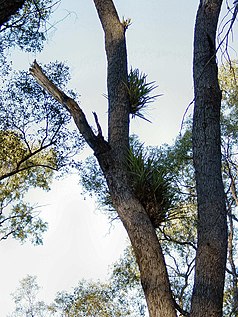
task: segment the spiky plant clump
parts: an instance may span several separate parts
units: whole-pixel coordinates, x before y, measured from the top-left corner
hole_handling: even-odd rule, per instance
[[[138,148],[135,153],[131,148],[128,156],[128,168],[131,175],[131,181],[133,190],[136,196],[143,205],[153,224],[156,229],[168,218],[168,213],[172,206],[173,196],[173,192],[171,188],[171,182],[162,166],[159,166],[157,159],[152,157],[147,157],[144,153],[142,148]]]
[[[134,69],[133,71],[132,67],[128,76],[128,81],[127,85],[130,103],[130,113],[132,116],[132,118],[136,117],[136,116],[141,118],[150,122],[146,117],[145,119],[144,113],[149,104],[155,100],[159,95],[150,96],[151,92],[158,87],[154,85],[155,82],[146,83],[147,75],[143,73],[140,73],[139,69]]]

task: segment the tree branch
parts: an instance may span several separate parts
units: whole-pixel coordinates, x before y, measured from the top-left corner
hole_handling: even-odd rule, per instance
[[[44,73],[41,67],[40,67],[35,60],[32,66],[31,65],[30,71],[31,75],[35,78],[39,85],[44,89],[69,111],[73,118],[77,127],[82,135],[85,139],[88,144],[94,151],[96,153],[109,150],[108,144],[101,136],[100,140],[94,133],[89,125],[85,116],[82,110],[76,102],[72,98],[68,96],[62,91],[51,81],[48,78]]]
[[[29,159],[33,157],[40,152],[46,149],[52,145],[52,142],[51,142],[47,144],[43,146],[42,146],[34,151],[33,152],[31,151],[24,157],[18,162],[16,168],[9,172],[2,175],[0,175],[0,181],[16,174],[25,170],[28,170],[29,168],[38,167],[36,166],[46,167],[55,170],[57,169],[52,166],[44,164],[33,164],[21,167],[22,164],[27,162]]]

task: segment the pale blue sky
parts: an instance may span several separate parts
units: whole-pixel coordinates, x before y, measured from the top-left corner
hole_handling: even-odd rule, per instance
[[[77,284],[78,280],[82,278],[105,278],[108,271],[108,265],[119,257],[126,243],[126,235],[121,225],[116,224],[109,234],[110,226],[106,217],[100,214],[92,200],[88,199],[84,200],[80,193],[80,188],[77,177],[71,176],[62,180],[54,182],[51,192],[31,191],[28,198],[42,205],[42,217],[49,222],[49,229],[45,237],[43,246],[34,247],[27,243],[22,246],[17,242],[10,239],[0,243],[1,262],[0,267],[2,273],[0,287],[0,316],[4,317],[11,309],[11,299],[9,294],[15,290],[20,279],[24,278],[27,274],[37,275],[39,283],[43,288],[41,296],[49,301],[53,299],[56,292],[65,289],[69,289]],[[138,134],[147,144],[158,145],[164,142],[170,142],[178,134],[183,114],[187,106],[193,98],[192,71],[192,53],[194,24],[196,11],[199,1],[191,0],[152,0],[148,1],[136,0],[115,0],[120,17],[131,18],[132,23],[127,32],[127,43],[129,64],[148,74],[149,81],[155,81],[159,86],[156,92],[163,94],[152,106],[149,114],[152,124],[137,119],[132,122],[132,131]],[[106,93],[106,65],[103,34],[92,0],[62,0],[62,3],[52,18],[52,24],[72,12],[66,19],[55,26],[54,31],[49,32],[47,43],[44,52],[38,55],[13,53],[15,67],[27,69],[35,57],[40,63],[47,63],[54,60],[67,61],[72,70],[72,79],[71,86],[81,94],[81,105],[87,116],[90,123],[93,124],[92,111],[96,111],[106,135],[107,101],[101,94]]]

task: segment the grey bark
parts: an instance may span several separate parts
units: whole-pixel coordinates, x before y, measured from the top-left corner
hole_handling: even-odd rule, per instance
[[[193,62],[195,103],[193,123],[193,152],[196,182],[198,210],[198,243],[196,259],[195,278],[192,300],[191,317],[202,317],[206,316],[213,317],[221,317],[222,313],[224,282],[226,264],[227,244],[227,226],[225,198],[221,172],[221,149],[220,126],[221,93],[218,82],[218,71],[216,61],[216,34],[218,19],[222,4],[222,0],[201,0],[198,10],[196,19],[194,43],[194,58]]]

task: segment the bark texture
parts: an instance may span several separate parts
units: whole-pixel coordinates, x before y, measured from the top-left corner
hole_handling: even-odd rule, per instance
[[[222,316],[222,308],[227,248],[227,227],[225,198],[221,172],[221,154],[220,121],[221,93],[218,82],[218,71],[216,61],[216,34],[218,19],[222,4],[222,0],[201,0],[198,10],[196,19],[194,45],[194,78],[195,104],[193,124],[193,150],[197,192],[198,212],[198,244],[196,260],[195,279],[192,301],[191,317],[215,317]]]
[[[11,16],[15,14],[23,5],[26,0],[0,0],[0,26],[1,26],[9,20]]]

